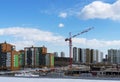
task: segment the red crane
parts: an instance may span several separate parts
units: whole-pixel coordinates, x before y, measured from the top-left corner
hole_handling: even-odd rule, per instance
[[[89,28],[85,30],[81,31],[83,32],[77,33],[77,34],[72,36],[70,31],[69,36],[69,38],[66,38],[65,41],[69,41],[69,48],[70,60],[70,69],[72,66],[72,38],[76,37],[77,36],[87,32],[93,29],[95,27],[90,27],[92,28]]]

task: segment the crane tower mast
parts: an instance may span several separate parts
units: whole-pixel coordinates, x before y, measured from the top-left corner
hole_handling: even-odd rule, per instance
[[[93,29],[95,27],[90,27],[92,28],[89,28],[85,30],[81,31],[83,32],[77,33],[77,34],[72,36],[70,31],[69,36],[69,38],[66,38],[65,41],[69,41],[69,49],[70,61],[70,69],[72,66],[72,38],[73,38],[77,36],[87,32]]]

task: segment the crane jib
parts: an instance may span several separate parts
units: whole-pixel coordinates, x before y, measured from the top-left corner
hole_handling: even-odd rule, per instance
[[[73,38],[79,35],[87,32],[94,28],[95,27],[90,27],[92,28],[89,28],[75,35],[71,36],[71,32],[70,35],[70,37],[65,39],[65,41],[69,41],[69,47],[70,53],[69,51],[70,57],[70,69],[72,66],[72,38]]]

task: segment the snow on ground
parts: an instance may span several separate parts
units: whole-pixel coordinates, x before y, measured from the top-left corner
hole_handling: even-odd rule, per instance
[[[116,80],[117,81],[109,80],[92,80],[78,79],[56,79],[42,78],[21,78],[7,77],[0,77],[0,82],[110,82],[108,81],[113,82],[118,82],[119,80],[118,81]]]

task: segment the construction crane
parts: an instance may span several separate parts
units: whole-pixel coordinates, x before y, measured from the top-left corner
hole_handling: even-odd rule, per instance
[[[87,32],[93,29],[95,27],[90,27],[92,28],[89,28],[85,30],[81,31],[83,32],[77,33],[77,34],[72,36],[70,31],[69,36],[69,38],[66,38],[65,41],[69,41],[69,48],[70,60],[70,68],[72,68],[72,38],[73,38],[77,36]]]

